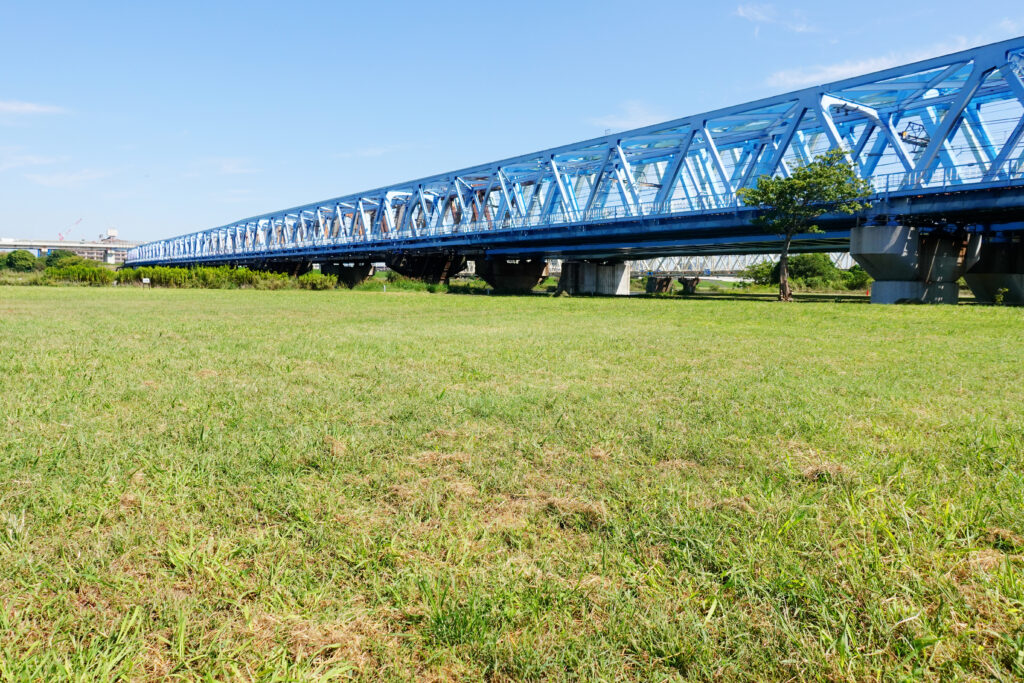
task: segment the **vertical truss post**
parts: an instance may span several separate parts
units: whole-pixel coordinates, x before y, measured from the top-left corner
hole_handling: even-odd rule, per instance
[[[715,169],[721,180],[724,189],[727,194],[732,194],[736,191],[732,186],[711,132],[707,126],[707,121],[704,121],[702,128],[702,133],[705,143],[705,149],[712,162]],[[712,189],[715,185],[712,181]]]
[[[567,191],[565,183],[554,156],[550,157],[550,166],[559,195],[561,198],[564,211],[566,216],[574,220],[578,220],[578,216],[576,212],[575,200]]]
[[[603,162],[594,176],[593,186],[592,187],[583,211],[583,217],[586,219],[591,217],[591,212],[595,205],[604,177],[607,168],[611,163],[613,156],[613,151],[610,147],[606,153]]]
[[[640,198],[635,183],[631,166],[621,147],[621,140],[615,142],[614,150],[618,163],[616,174],[619,180],[620,190],[623,194],[624,203],[633,215],[642,215],[642,210],[640,206]]]
[[[682,142],[676,149],[663,175],[661,185],[655,197],[655,212],[666,212],[666,202],[670,202],[676,185],[680,178],[680,173],[683,167],[696,131],[691,129],[686,134]]]

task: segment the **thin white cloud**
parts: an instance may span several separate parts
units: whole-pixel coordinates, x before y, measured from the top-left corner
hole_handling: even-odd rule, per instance
[[[0,172],[22,168],[49,165],[63,160],[63,158],[21,153],[15,150],[6,150],[0,149]]]
[[[778,71],[768,77],[766,84],[774,87],[795,88],[826,83],[873,72],[925,58],[897,53],[891,53],[887,55],[859,60],[852,60],[831,64],[825,64]],[[927,55],[934,56],[941,53]]]
[[[67,111],[62,107],[37,103],[12,100],[0,100],[0,114],[19,114],[24,115],[65,113]]]
[[[768,86],[791,89],[821,84],[870,73],[909,63],[946,55],[976,46],[1000,41],[1018,35],[1022,26],[1007,17],[992,26],[987,33],[973,37],[957,36],[949,40],[940,42],[919,50],[894,52],[868,58],[782,70],[772,73],[765,81]]]
[[[778,71],[770,75],[766,81],[766,85],[790,88],[821,84],[870,73],[967,49],[972,44],[964,38],[959,38],[954,42],[939,43],[921,50],[905,52],[891,52],[887,54],[858,60],[852,60],[831,64],[816,65],[795,69]]]
[[[775,21],[774,16],[775,11],[772,5],[749,3],[750,4],[739,5],[734,12],[736,16],[753,22],[766,23]]]
[[[609,131],[618,131],[638,128],[667,120],[670,117],[638,100],[630,100],[622,103],[620,112],[588,119],[588,123],[601,129]]]
[[[818,31],[817,27],[809,24],[802,14],[796,10],[786,14],[781,13],[774,5],[765,3],[746,3],[738,6],[734,11],[734,15],[758,25],[755,29],[755,37],[759,32],[760,25],[774,25],[796,33],[812,33]]]
[[[30,181],[42,186],[51,188],[66,189],[81,187],[93,181],[109,176],[111,172],[97,169],[82,169],[77,171],[46,173],[28,173],[23,176]]]

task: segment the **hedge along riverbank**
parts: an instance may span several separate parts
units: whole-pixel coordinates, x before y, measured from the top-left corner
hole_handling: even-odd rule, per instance
[[[77,284],[94,286],[127,285],[142,285],[144,279],[149,279],[147,284],[154,287],[224,289],[247,288],[268,290],[289,289],[301,289],[320,290],[331,289],[337,286],[337,278],[314,271],[298,277],[291,277],[285,274],[232,268],[227,266],[215,267],[182,268],[156,267],[128,268],[116,271],[102,266],[86,264],[79,264],[61,267],[50,267],[40,272],[18,274],[22,277],[5,279],[1,284],[46,285]]]

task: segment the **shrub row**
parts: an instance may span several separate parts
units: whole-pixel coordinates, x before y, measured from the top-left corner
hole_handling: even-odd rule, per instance
[[[866,272],[858,264],[847,270],[842,270],[835,266],[827,254],[797,254],[790,256],[789,263],[790,280],[797,289],[816,290],[857,290],[867,288],[872,281]],[[780,278],[778,262],[764,261],[747,268],[742,276],[758,285],[769,285],[778,284]]]
[[[180,268],[157,266],[135,268],[126,268],[117,272],[114,279],[123,284],[141,284],[147,277],[151,286],[178,288],[213,288],[218,289],[248,287],[262,289],[283,289],[297,286],[293,279],[284,274],[251,270],[226,266],[213,267]]]
[[[47,268],[41,283],[48,281],[61,282],[74,282],[92,285],[110,285],[115,279],[116,273],[108,268],[82,264]]]

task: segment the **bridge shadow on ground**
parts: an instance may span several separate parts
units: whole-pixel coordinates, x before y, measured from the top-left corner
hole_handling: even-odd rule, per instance
[[[665,297],[661,297],[644,294],[636,295],[648,298],[663,298],[689,300],[717,300],[778,302],[778,294],[766,292],[746,292],[724,291],[722,292],[700,292],[688,295],[672,295]],[[849,293],[838,292],[834,293],[794,293],[794,302],[818,302],[864,304],[870,303],[870,298],[862,293]]]
[[[738,290],[714,292],[706,291],[687,295],[674,293],[670,294],[651,294],[643,292],[631,292],[628,298],[647,299],[656,299],[668,301],[738,301],[772,303],[778,301],[778,295],[773,292],[748,292]],[[838,303],[862,305],[870,304],[870,296],[862,292],[794,292],[795,303]],[[457,285],[449,287],[448,293],[462,296],[525,297],[548,297],[559,296],[550,290],[536,289],[530,292],[512,293],[497,292],[485,287]],[[960,294],[959,305],[984,305],[977,302],[970,292],[965,291]],[[618,298],[609,296],[584,294],[576,294],[572,298]]]

